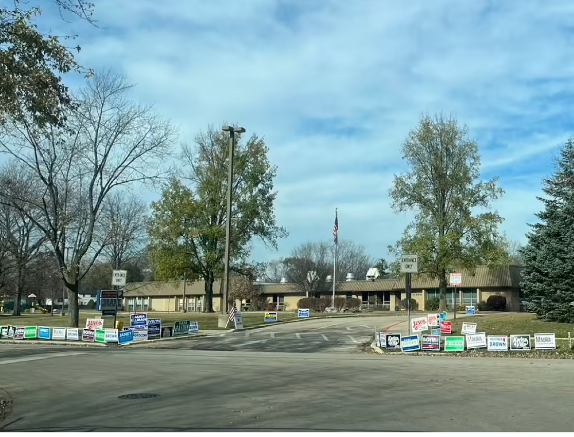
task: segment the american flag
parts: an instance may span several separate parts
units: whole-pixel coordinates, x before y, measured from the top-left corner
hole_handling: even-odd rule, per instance
[[[230,311],[229,312],[229,321],[235,321],[235,316],[238,311],[237,312],[237,307],[235,302],[234,302],[232,307]]]
[[[339,230],[338,223],[338,218],[337,211],[336,209],[336,214],[333,231],[334,241],[335,244],[338,244],[338,228]]]

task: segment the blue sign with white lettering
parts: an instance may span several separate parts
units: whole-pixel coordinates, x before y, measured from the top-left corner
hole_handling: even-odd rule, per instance
[[[134,341],[134,335],[133,330],[129,329],[127,330],[119,331],[118,334],[118,343],[121,344],[125,344],[130,343]]]
[[[161,336],[161,319],[148,319],[148,339],[153,338],[160,338]]]
[[[148,323],[147,314],[143,313],[138,313],[140,314],[131,314],[130,317],[130,325],[133,326],[146,326]]]
[[[310,315],[310,310],[308,309],[298,309],[298,317],[301,318],[308,318]]]
[[[466,312],[465,310],[466,315],[475,315],[476,311],[475,306],[466,306]]]
[[[47,340],[51,339],[51,328],[49,327],[44,327],[40,326],[38,330],[38,338],[43,339],[47,339]]]
[[[408,352],[413,351],[420,350],[421,346],[420,345],[419,335],[412,335],[410,336],[401,336],[401,347],[403,352]]]

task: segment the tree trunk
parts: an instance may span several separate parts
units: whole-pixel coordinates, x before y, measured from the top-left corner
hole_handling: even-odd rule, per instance
[[[212,274],[209,274],[205,280],[204,284],[205,296],[205,301],[204,312],[209,313],[214,313],[213,306],[213,290],[214,278]]]
[[[75,328],[79,328],[79,316],[78,293],[78,288],[79,284],[77,282],[73,284],[66,285],[67,291],[68,289],[69,309],[70,317],[69,322],[69,326]]]
[[[440,298],[439,305],[439,311],[441,312],[446,310],[447,309],[447,305],[446,294],[447,289],[446,270],[442,269],[439,274],[439,300]]]
[[[21,306],[23,287],[23,273],[21,268],[19,267],[17,272],[16,289],[16,296],[14,306],[13,315],[16,316],[20,316],[21,314]]]

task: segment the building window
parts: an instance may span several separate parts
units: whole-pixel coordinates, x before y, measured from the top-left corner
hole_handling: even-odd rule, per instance
[[[478,304],[477,297],[477,293],[476,289],[463,289],[462,292],[462,303],[463,305],[474,306]]]
[[[134,312],[134,305],[135,299],[133,298],[129,298],[128,301],[128,311],[132,313]]]

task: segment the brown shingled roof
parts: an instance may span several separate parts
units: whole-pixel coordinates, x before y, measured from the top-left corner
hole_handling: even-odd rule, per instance
[[[510,266],[509,268],[480,266],[474,272],[468,271],[462,271],[462,288],[492,288],[496,287],[507,288],[519,288],[522,268],[518,266]],[[126,285],[125,297],[146,296],[183,296],[183,281],[158,282],[143,283],[130,283]],[[337,283],[337,293],[354,293],[404,290],[404,279],[400,278],[391,279],[363,280]],[[270,283],[261,285],[264,294],[272,295],[277,294],[304,294],[296,284],[288,284]],[[431,279],[427,277],[414,275],[412,282],[412,290],[435,289],[439,287],[438,279]],[[202,280],[194,283],[188,283],[186,289],[186,295],[192,296],[204,295],[204,284]],[[220,295],[220,284],[217,280],[214,284],[214,296]]]

